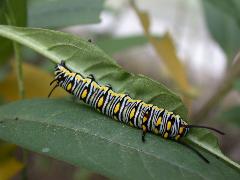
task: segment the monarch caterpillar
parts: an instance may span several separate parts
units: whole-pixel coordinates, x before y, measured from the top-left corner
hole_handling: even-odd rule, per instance
[[[142,129],[142,140],[144,143],[146,133],[149,132],[159,135],[166,139],[170,139],[175,140],[188,147],[189,148],[202,158],[205,162],[210,163],[202,154],[192,147],[182,141],[178,141],[179,139],[187,134],[191,128],[204,128],[208,129],[213,130],[223,135],[224,133],[214,128],[205,126],[191,125],[187,124],[180,116],[166,110],[167,109],[160,108],[154,105],[145,103],[141,100],[135,100],[131,98],[128,94],[115,93],[110,85],[104,86],[98,84],[92,74],[87,77],[85,77],[78,73],[72,71],[67,68],[64,61],[61,61],[61,63],[56,65],[55,70],[55,79],[49,84],[51,85],[55,82],[57,83],[50,92],[48,97],[50,97],[55,88],[59,86],[79,99],[93,107],[104,114],[113,118],[119,121],[127,124],[134,127]]]

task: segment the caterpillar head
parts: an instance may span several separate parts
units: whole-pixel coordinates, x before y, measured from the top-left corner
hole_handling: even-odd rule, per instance
[[[67,68],[64,61],[62,60],[60,64],[57,64],[55,67],[55,72],[54,70],[55,77],[53,82],[52,80],[52,83],[50,85],[54,82],[56,81],[59,86],[61,86],[63,82],[64,82],[67,77],[67,76],[70,72],[69,68],[68,70]]]
[[[179,133],[181,128],[182,128],[182,133],[181,131],[182,136],[186,136],[189,131],[188,125],[184,120],[183,121],[181,117],[180,120],[180,124]]]
[[[180,135],[182,132],[182,136],[185,136],[189,131],[189,129],[196,128],[207,129],[212,130],[222,135],[226,134],[225,133],[215,128],[207,126],[197,125],[193,125],[189,124],[191,125],[188,124],[179,117],[180,122],[179,131]]]
[[[63,61],[61,61],[61,63],[56,65],[55,70],[54,72],[55,76],[54,80],[50,83],[50,87],[55,81],[56,83],[56,84],[50,92],[48,96],[49,98],[56,87],[57,88],[58,86],[62,86],[65,81],[67,78],[67,76],[70,72],[65,65],[65,62]]]
[[[178,115],[176,115],[175,118],[174,124],[173,126],[177,128],[174,128],[174,131],[172,131],[171,136],[171,138],[175,139],[176,140],[177,140],[182,137],[187,135],[187,134],[189,131],[188,124]]]

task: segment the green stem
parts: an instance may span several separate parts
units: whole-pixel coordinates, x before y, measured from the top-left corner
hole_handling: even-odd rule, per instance
[[[21,47],[18,43],[14,42],[13,43],[13,44],[15,56],[17,80],[19,92],[20,99],[24,99],[25,94],[24,83],[23,77],[22,64]],[[22,149],[22,152],[24,167],[21,174],[22,178],[22,180],[28,180],[27,171],[28,153],[25,149]]]
[[[23,99],[25,95],[24,82],[23,77],[22,64],[21,49],[20,45],[18,43],[14,42],[13,41],[13,45],[15,54],[16,68],[17,78],[19,93],[20,99]]]
[[[20,99],[23,99],[24,97],[24,85],[23,81],[22,64],[21,47],[18,43],[14,42],[13,41],[14,55],[15,53],[16,66],[17,78],[19,93]],[[12,6],[10,1],[7,1],[7,7],[8,13],[5,14],[5,19],[6,17],[7,24],[12,25],[16,25],[16,21],[14,11],[12,10]]]
[[[239,52],[234,59],[232,66],[229,69],[223,81],[219,87],[217,88],[217,92],[207,101],[197,113],[193,114],[191,118],[194,122],[198,122],[202,120],[207,117],[210,111],[220,102],[221,102],[224,97],[232,90],[233,84],[236,79],[240,74],[240,52]]]

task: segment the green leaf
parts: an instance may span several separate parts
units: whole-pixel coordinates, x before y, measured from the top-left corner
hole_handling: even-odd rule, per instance
[[[0,35],[16,41],[33,49],[56,63],[60,63],[62,59],[66,61],[67,66],[74,71],[78,72],[86,76],[93,73],[96,79],[102,84],[111,84],[115,91],[129,93],[134,98],[138,98],[144,100],[145,102],[152,103],[176,113],[186,119],[187,111],[179,97],[172,93],[164,86],[142,75],[136,75],[128,73],[118,66],[114,60],[107,55],[100,49],[92,43],[90,43],[86,40],[82,40],[75,36],[66,33],[44,29],[22,28],[7,26],[0,26]]]
[[[99,113],[88,106],[70,101],[65,100],[41,99],[37,100],[26,100],[16,102],[0,107],[0,137],[6,140],[36,152],[56,158],[78,166],[82,166],[110,177],[124,179],[186,179],[240,179],[240,171],[230,167],[222,160],[207,152],[201,151],[212,163],[207,164],[203,161],[194,153],[185,147],[173,141],[165,140],[155,135],[147,134],[146,139],[146,143],[142,143],[141,138],[141,130],[135,129],[115,121]]]
[[[220,0],[202,0],[203,4],[205,15],[207,21],[208,27],[213,37],[219,44],[225,52],[229,60],[232,60],[235,55],[236,54],[240,47],[240,13],[239,15],[240,9],[240,1],[238,0],[218,1]]]
[[[29,0],[28,5],[28,20],[29,26],[38,27],[64,27],[72,25],[97,23],[100,22],[100,13],[103,7],[104,0],[67,0],[69,1],[63,0]]]
[[[21,26],[25,26],[26,24],[26,0],[1,0],[0,3],[0,24],[7,24],[11,23],[12,25]],[[12,42],[2,37],[0,37],[0,64],[1,64],[7,60],[13,53]]]
[[[240,107],[239,105],[228,109],[227,110],[222,112],[217,119],[218,120],[220,120],[226,123],[233,123],[231,124],[238,126],[236,127],[240,127],[240,119],[239,121],[240,113]]]
[[[61,32],[41,29],[21,28],[6,26],[0,26],[0,35],[13,40],[35,50],[36,51],[52,60],[56,63],[59,63],[61,59],[65,60],[67,66],[71,69],[84,75],[94,74],[97,81],[101,84],[111,84],[113,88],[116,92],[126,92],[136,99],[141,99],[148,103],[152,103],[160,107],[165,108],[178,114],[186,120],[186,109],[179,98],[165,87],[157,82],[141,75],[135,75],[128,73],[122,69],[107,55],[100,49],[92,43],[85,40],[82,40],[75,36]],[[222,154],[218,147],[216,138],[207,131],[199,130],[192,130],[187,139],[191,143],[197,144],[200,147],[221,159],[226,165],[239,168],[239,164],[235,163]],[[166,162],[171,164],[174,159],[168,152],[171,151],[171,148],[163,148],[159,151],[167,154],[170,159],[165,161],[160,167],[164,166]],[[94,122],[94,118],[90,118],[91,114],[89,111],[87,121],[93,122],[99,126],[99,122]],[[25,136],[19,136],[15,143],[22,144],[23,140]],[[173,156],[178,160],[183,163],[185,156]],[[57,106],[54,110],[48,109],[49,113],[55,113],[58,108]],[[85,116],[79,111],[78,118],[76,119],[80,119]],[[105,128],[107,132],[114,128],[115,131],[115,126],[111,126],[111,129]],[[96,119],[101,119],[102,115],[98,113]],[[120,137],[119,141],[125,142],[125,138]],[[25,108],[29,110],[27,115],[33,113],[31,109]],[[99,154],[95,154],[101,158],[107,158]],[[39,119],[37,113],[33,120]],[[182,154],[187,149],[180,149]],[[91,131],[91,128],[86,128],[85,131]],[[175,171],[179,171],[179,167],[175,167]],[[52,157],[60,158],[57,154]],[[197,157],[199,164],[202,160]],[[37,139],[37,141],[41,141],[41,136]],[[54,141],[50,135],[49,140]],[[158,140],[161,145],[163,141],[159,140]],[[65,142],[61,144],[67,144],[67,140]],[[65,111],[60,114],[64,115]],[[65,106],[65,110],[69,105]],[[165,143],[173,143],[168,141]],[[108,146],[107,142],[104,146]],[[174,147],[176,143],[170,147]],[[93,165],[96,161],[92,161]],[[65,120],[68,121],[70,117]],[[85,108],[87,107],[83,106],[81,107]],[[35,132],[35,129],[31,130]],[[138,144],[142,145],[140,142]],[[137,148],[136,150],[140,152]]]
[[[128,37],[116,38],[111,38],[102,40],[98,40],[96,43],[97,45],[107,53],[109,54],[113,54],[130,48],[133,47],[146,44],[148,41],[146,37],[144,36],[132,36]]]
[[[240,79],[237,79],[234,83],[234,89],[240,91]]]
[[[12,46],[11,41],[8,40],[4,38],[0,37],[0,43],[1,41],[0,48],[0,65],[2,65],[5,61],[6,63],[6,61],[10,56],[13,52],[13,50]]]

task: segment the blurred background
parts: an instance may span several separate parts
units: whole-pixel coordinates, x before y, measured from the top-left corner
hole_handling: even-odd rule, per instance
[[[226,137],[218,137],[221,149],[227,156],[239,163],[240,159],[240,143],[238,139],[240,133],[239,129],[240,125],[240,88],[239,69],[240,59],[236,57],[240,46],[240,1],[236,0],[225,1],[221,0],[136,0],[134,4],[127,0],[31,0],[26,1],[4,0],[0,2],[0,24],[10,24],[19,26],[38,27],[54,29],[74,34],[84,39],[90,39],[112,57],[126,70],[138,74],[143,74],[165,85],[181,97],[189,112],[189,120],[197,124],[211,125],[227,133]],[[68,164],[31,152],[29,153],[27,175],[29,179],[108,179],[83,168],[77,168]],[[52,73],[54,65],[32,50],[22,47],[24,83],[26,91],[26,98],[46,97],[50,89],[48,83],[53,78]],[[10,41],[0,38],[0,105],[19,99],[13,52]],[[21,163],[22,155],[22,150],[14,145],[4,142],[0,142],[0,172],[7,174],[14,179],[21,179],[21,172],[23,167]],[[18,18],[13,22],[7,22],[5,15],[8,11],[9,6],[13,7]],[[64,91],[58,90],[54,96],[65,96]]]

